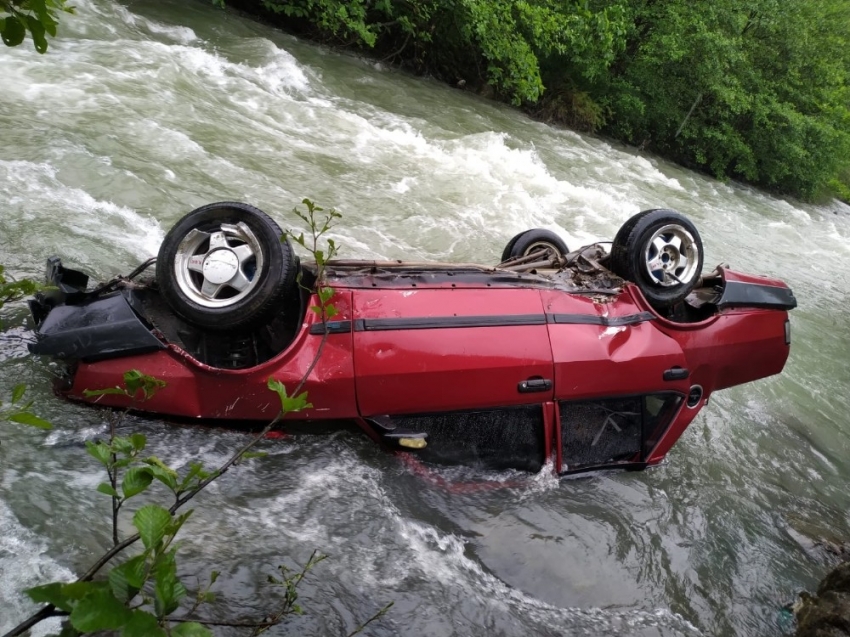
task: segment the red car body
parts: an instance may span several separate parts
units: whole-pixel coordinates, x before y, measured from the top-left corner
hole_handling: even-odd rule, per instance
[[[410,447],[409,440],[423,441],[419,449],[406,449],[428,460],[538,470],[550,461],[558,474],[604,467],[643,468],[660,462],[715,391],[780,373],[790,352],[788,310],[797,305],[791,292],[782,281],[720,269],[703,284],[711,299],[681,319],[665,318],[651,307],[635,284],[628,284],[609,296],[566,289],[544,276],[522,275],[492,268],[406,266],[355,262],[338,264],[328,270],[328,284],[335,290],[331,301],[339,313],[324,324],[314,312],[302,310],[300,323],[287,346],[261,363],[236,370],[207,365],[152,327],[139,311],[139,324],[155,338],[143,347],[59,351],[49,343],[73,321],[50,327],[50,313],[40,312],[40,339],[32,351],[72,360],[72,372],[62,393],[75,400],[125,407],[129,399],[112,394],[87,399],[83,390],[117,386],[126,370],[136,369],[167,382],[151,399],[132,406],[142,411],[210,422],[237,421],[267,422],[277,415],[281,403],[266,385],[271,377],[293,390],[306,375],[303,386],[313,407],[287,416],[286,422],[301,421],[300,431],[321,430],[338,421],[354,422],[374,439],[395,448]],[[88,320],[85,327],[97,341],[97,320]]]

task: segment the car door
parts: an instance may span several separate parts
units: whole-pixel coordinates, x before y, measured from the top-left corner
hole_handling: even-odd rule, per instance
[[[689,388],[686,358],[678,342],[657,329],[653,323],[656,315],[638,308],[627,291],[605,302],[559,291],[545,290],[542,295],[553,353],[556,444],[556,460],[562,472],[595,467],[641,464],[646,461],[680,408]]]
[[[543,404],[551,401],[553,394],[553,365],[544,312],[538,290],[518,288],[452,287],[360,289],[354,292],[354,358],[358,407],[361,415],[383,433],[404,430],[427,437],[427,445],[418,454],[442,462],[477,463],[494,467],[516,466],[532,469],[541,467],[549,450]]]

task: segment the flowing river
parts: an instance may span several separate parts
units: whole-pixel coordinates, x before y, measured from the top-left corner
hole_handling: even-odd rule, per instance
[[[612,635],[647,636],[785,635],[793,628],[784,607],[801,589],[813,589],[833,558],[819,543],[850,538],[849,365],[850,209],[842,205],[810,206],[718,182],[616,144],[535,123],[510,109],[446,86],[305,43],[205,2],[80,0],[43,57],[27,45],[0,51],[0,260],[14,276],[42,277],[44,259],[53,253],[104,280],[154,255],[168,227],[189,210],[215,200],[245,200],[267,211],[283,226],[298,225],[290,210],[306,196],[345,215],[335,234],[345,258],[390,258],[495,263],[509,237],[531,226],[553,229],[574,246],[612,237],[624,220],[641,209],[672,206],[693,218],[706,244],[706,267],[725,261],[739,269],[779,277],[791,284],[801,306],[792,312],[792,354],[782,375],[716,394],[661,467],[641,473],[614,472],[561,480],[549,475],[439,468],[429,480],[355,433],[265,441],[268,457],[236,468],[198,498],[183,541],[181,574],[191,588],[214,568],[222,572],[211,617],[261,615],[273,600],[263,582],[278,564],[304,563],[315,548],[329,555],[301,585],[304,614],[271,632],[282,635],[345,635],[389,600],[396,603],[387,616],[366,629],[370,635]],[[0,432],[0,634],[33,611],[20,591],[29,586],[82,573],[110,542],[108,499],[94,490],[104,478],[83,444],[107,432],[103,412],[62,402],[50,392],[51,365],[27,355],[24,304],[6,308],[12,330],[0,339],[0,397],[24,380],[40,414],[56,423],[48,433],[5,422]],[[199,458],[213,466],[245,441],[244,433],[130,418],[124,428],[146,433],[152,452],[179,467]]]

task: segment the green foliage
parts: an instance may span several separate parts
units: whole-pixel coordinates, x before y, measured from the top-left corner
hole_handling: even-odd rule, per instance
[[[282,413],[288,413],[295,412],[314,407],[311,403],[307,402],[307,391],[294,396],[289,396],[285,387],[281,382],[270,377],[267,382],[268,388],[276,393],[280,399]]]
[[[118,386],[116,387],[93,390],[86,389],[83,393],[87,397],[93,397],[107,395],[119,395],[134,399],[148,400],[153,397],[156,392],[165,386],[165,382],[149,375],[143,373],[138,370],[129,370],[123,373],[123,387]],[[143,396],[138,396],[140,391]]]
[[[23,401],[26,391],[26,386],[23,384],[18,384],[13,389],[9,407],[4,409],[3,401],[0,400],[0,415],[10,421],[41,429],[47,430],[52,428],[51,423],[39,417],[32,412],[33,400]]]
[[[33,400],[23,401],[26,390],[25,384],[17,384],[13,389],[9,407],[5,408],[1,399],[0,402],[0,418],[41,429],[51,429],[51,423],[35,415],[32,411]],[[15,302],[40,290],[44,287],[29,279],[16,280],[5,273],[5,267],[0,264],[0,310],[8,303]],[[1,316],[0,318],[0,329],[4,328]],[[4,6],[0,3],[0,9]]]
[[[167,617],[177,609],[188,592],[177,575],[176,550],[171,545],[191,511],[178,516],[154,503],[139,509],[132,518],[144,546],[144,552],[111,569],[105,582],[81,581],[67,584],[57,582],[31,588],[25,591],[33,601],[50,604],[68,613],[71,626],[81,633],[92,633],[107,630],[122,630],[124,635],[166,635],[166,627],[171,634],[211,635],[210,631],[197,624],[191,625],[181,624],[171,627]],[[153,593],[152,599],[146,595],[130,609],[129,605],[150,582]]]
[[[58,14],[62,12],[73,13],[74,7],[68,5],[66,0],[0,0],[0,34],[5,45],[10,47],[20,45],[24,40],[28,31],[31,35],[35,49],[40,53],[46,53],[48,46],[47,36],[56,37],[58,22]]]
[[[4,408],[3,400],[0,400],[0,418],[4,418],[10,421],[46,430],[52,427],[51,423],[35,415],[32,411],[33,400],[23,401],[27,387],[21,383],[13,388],[9,407]],[[16,280],[5,273],[5,267],[0,263],[0,311],[8,303],[15,302],[44,288],[45,287],[29,279]],[[0,329],[3,328],[2,316],[0,316]],[[0,0],[0,11],[3,7],[2,0]]]
[[[19,300],[24,297],[32,295],[42,287],[37,283],[29,279],[16,280],[5,273],[5,267],[0,264],[0,310],[5,304]]]
[[[626,1],[630,26],[622,53],[614,63],[611,74],[592,83],[591,91],[610,113],[605,131],[616,137],[653,150],[682,163],[708,171],[720,178],[733,177],[809,199],[829,185],[850,162],[850,118],[847,83],[850,66],[850,2],[844,0],[786,2],[782,0],[717,1],[705,4],[676,0],[660,3],[645,0]]]
[[[303,232],[296,233],[290,230],[285,232],[281,239],[290,238],[313,256],[316,264],[315,287],[317,303],[309,307],[323,322],[331,319],[339,313],[338,309],[330,302],[334,294],[334,289],[323,285],[325,270],[328,263],[337,255],[339,248],[334,240],[330,238],[326,239],[327,248],[323,249],[319,247],[321,239],[335,226],[335,222],[341,218],[341,214],[334,209],[326,210],[305,197],[302,202],[306,207],[306,213],[295,207],[292,212],[307,225],[310,234],[306,238]],[[307,291],[313,291],[306,288],[299,273],[298,284]],[[269,384],[270,389],[275,389]]]
[[[540,63],[552,58],[573,63],[578,74],[593,77],[603,72],[615,57],[618,33],[623,32],[622,13],[618,5],[593,9],[583,0],[560,1],[552,0],[419,0],[412,1],[374,0],[262,0],[263,7],[297,24],[308,24],[315,35],[330,40],[369,49],[406,63],[421,71],[456,81],[486,82],[495,92],[515,104],[537,101],[545,89]]]
[[[178,576],[177,553],[174,540],[193,510],[176,515],[176,510],[229,465],[210,473],[199,463],[192,463],[183,476],[154,456],[143,457],[148,442],[144,434],[116,435],[113,418],[109,441],[86,441],[86,451],[106,469],[110,481],[99,484],[97,491],[112,498],[114,544],[118,546],[117,513],[128,500],[147,491],[155,481],[164,485],[176,500],[171,510],[154,503],[143,505],[133,514],[132,521],[144,550],[110,570],[105,581],[56,582],[28,589],[26,593],[35,602],[49,604],[68,614],[70,625],[62,633],[75,634],[118,631],[125,637],[179,635],[190,637],[209,637],[212,632],[199,622],[171,618],[188,596],[188,591]],[[307,572],[322,559],[311,558],[307,565],[294,575],[283,566],[284,579],[274,579],[273,584],[284,588],[280,606],[261,621],[242,625],[255,628],[256,634],[277,623],[290,614],[299,613],[296,587]],[[125,373],[123,386],[87,392],[89,396],[115,394],[148,399],[166,383],[133,369]],[[282,383],[269,378],[268,387],[280,397],[282,414],[312,407],[305,392],[290,397]],[[215,593],[210,590],[220,574],[213,570],[208,585],[197,591],[189,615],[193,614],[201,605],[215,600]],[[249,452],[250,444],[230,459],[232,463],[266,454]],[[25,390],[16,386],[12,400],[21,401]],[[118,488],[120,470],[123,474]]]
[[[590,131],[599,131],[721,178],[732,177],[808,199],[830,192],[847,199],[850,192],[850,95],[847,88],[850,65],[850,0],[719,0],[711,2],[676,0],[354,0],[253,0],[278,16],[286,26],[321,40],[368,50],[375,56],[457,84],[480,90],[521,106],[543,119]]]

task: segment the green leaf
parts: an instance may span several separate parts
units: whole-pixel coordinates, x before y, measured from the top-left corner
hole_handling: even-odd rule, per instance
[[[40,21],[47,13],[46,0],[29,0],[28,4],[30,9],[37,15]]]
[[[167,535],[175,536],[178,532],[187,519],[193,514],[194,510],[188,510],[180,515],[173,519],[172,523],[169,524],[166,530]]]
[[[128,395],[135,397],[139,390],[143,392],[145,400],[149,399],[160,389],[166,386],[165,381],[143,373],[136,369],[126,371],[123,376],[124,383],[128,391]]]
[[[131,617],[131,612],[119,600],[115,598],[110,589],[106,588],[90,592],[77,603],[71,612],[70,619],[72,625],[78,630],[85,632],[93,632],[107,630],[115,630],[123,627]]]
[[[98,485],[97,490],[99,492],[108,495],[112,497],[119,497],[119,495],[111,485],[106,483],[102,483]]]
[[[56,28],[58,24],[54,18],[48,13],[46,13],[41,17],[41,21],[47,33],[52,37],[56,37]]]
[[[8,418],[11,421],[46,430],[52,429],[51,423],[34,415],[34,414],[27,412],[18,412],[9,415]]]
[[[313,407],[313,404],[307,401],[308,393],[305,391],[300,394],[289,399],[284,404],[285,413],[300,411],[304,409],[308,409]]]
[[[133,610],[130,618],[124,626],[122,633],[122,637],[165,637],[166,633],[158,624],[157,618],[150,613],[139,610]],[[172,630],[172,636],[175,631]]]
[[[153,479],[153,474],[150,467],[130,467],[125,474],[122,483],[122,489],[125,500],[145,491],[150,485]]]
[[[26,29],[23,22],[16,16],[8,16],[5,20],[2,31],[2,39],[5,45],[12,47],[22,43],[26,34]]]
[[[325,305],[333,296],[335,292],[334,288],[329,287],[325,287],[318,290],[318,295],[322,305]]]
[[[156,547],[163,538],[172,518],[171,514],[164,508],[154,504],[150,504],[139,509],[135,514],[133,518],[133,524],[137,529],[146,548],[149,549]]]
[[[121,388],[117,387],[108,388],[93,390],[85,389],[83,392],[84,396],[89,397],[93,397],[105,395],[117,395],[128,396],[127,391]]]
[[[144,584],[146,561],[147,555],[143,553],[112,569],[109,574],[108,579],[113,595],[119,600],[126,603],[138,593]]]
[[[271,377],[269,377],[267,381],[267,387],[272,391],[277,393],[281,401],[288,397],[288,394],[286,389],[282,382],[278,381]]]
[[[121,436],[117,436],[113,438],[111,445],[113,449],[118,453],[123,454],[131,454],[134,450],[134,446],[130,439],[126,437]]]
[[[50,604],[63,611],[70,612],[73,606],[73,602],[63,592],[64,583],[58,582],[48,584],[29,588],[24,591],[34,602]]]
[[[144,374],[138,370],[134,369],[123,372],[123,379],[125,386],[130,394],[135,394],[143,385],[143,380]]]
[[[212,637],[213,633],[207,628],[196,622],[184,622],[175,626],[170,629],[171,635],[177,637]]]
[[[16,403],[23,397],[26,390],[26,384],[20,383],[13,388],[12,396],[11,400],[12,404]]]
[[[240,457],[244,460],[255,458],[261,458],[269,456],[267,452],[250,452],[250,451],[245,453]]]
[[[98,442],[86,441],[86,446],[87,452],[105,466],[109,466],[111,459],[111,450],[107,445],[99,441]]]
[[[211,474],[203,469],[203,465],[199,463],[191,463],[189,471],[180,484],[179,491],[184,491],[189,488],[193,481],[194,480],[202,481],[209,477]]]
[[[34,602],[51,604],[64,611],[69,612],[74,608],[77,602],[89,594],[106,588],[105,582],[82,582],[66,583],[57,582],[26,589],[25,592]]]
[[[175,553],[173,550],[160,556],[154,566],[155,578],[154,590],[155,594],[154,604],[157,617],[164,617],[176,610],[181,599],[187,594],[187,591],[176,575],[176,566]]]
[[[170,468],[157,465],[151,465],[150,467],[153,477],[165,485],[173,492],[177,490],[177,473]]]
[[[135,433],[130,436],[130,440],[134,450],[137,451],[141,451],[145,449],[146,445],[146,435],[139,433]]]
[[[45,35],[45,27],[39,19],[31,15],[27,17],[27,24],[32,36],[34,45],[37,51],[42,54],[47,51],[48,45]]]

